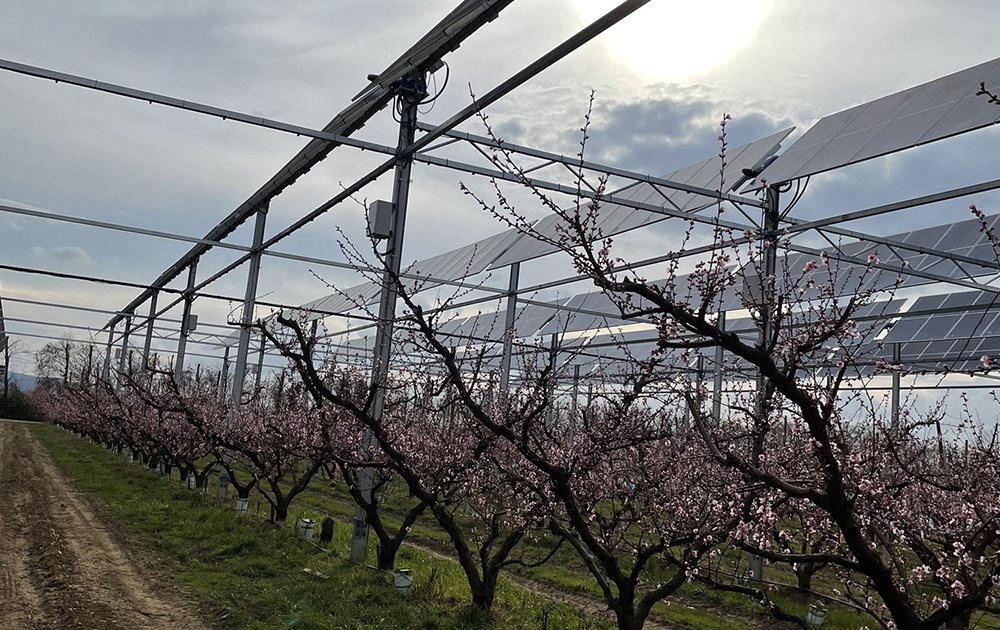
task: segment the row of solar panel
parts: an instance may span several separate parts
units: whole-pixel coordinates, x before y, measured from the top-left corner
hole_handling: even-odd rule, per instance
[[[764,171],[763,177],[772,183],[790,181],[931,142],[993,124],[1000,120],[1000,110],[986,98],[977,95],[981,82],[991,87],[1000,84],[1000,58],[984,63],[900,92],[824,117],[814,125]]]

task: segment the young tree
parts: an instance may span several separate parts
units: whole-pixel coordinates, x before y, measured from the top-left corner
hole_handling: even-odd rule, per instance
[[[305,330],[297,317],[278,314],[276,321],[285,332],[277,331],[262,323],[264,334],[290,359],[308,389],[316,399],[350,414],[356,424],[369,432],[379,452],[364,456],[353,465],[389,468],[405,484],[409,492],[434,518],[448,536],[469,583],[474,605],[486,609],[493,605],[499,574],[505,566],[525,562],[511,555],[537,516],[529,516],[534,505],[518,500],[525,493],[512,490],[517,479],[508,479],[505,492],[487,495],[479,484],[488,479],[492,483],[507,468],[497,466],[494,459],[484,457],[496,440],[465,414],[441,414],[438,407],[419,404],[418,397],[408,398],[404,392],[419,391],[426,383],[427,373],[409,376],[398,372],[387,381],[360,388],[340,386],[345,381],[358,382],[357,372],[348,366],[341,366],[330,358],[320,359],[315,355],[316,339]],[[389,393],[381,415],[373,413],[374,393],[379,386]],[[395,544],[394,537],[388,536],[379,543]],[[366,502],[370,509],[377,509],[377,502]]]

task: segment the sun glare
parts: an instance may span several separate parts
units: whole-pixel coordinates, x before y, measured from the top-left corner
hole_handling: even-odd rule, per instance
[[[692,77],[724,64],[753,39],[760,24],[770,9],[771,0],[653,0],[604,34],[601,38],[616,59],[646,80],[671,81]],[[590,23],[619,4],[621,0],[570,0],[582,20]]]

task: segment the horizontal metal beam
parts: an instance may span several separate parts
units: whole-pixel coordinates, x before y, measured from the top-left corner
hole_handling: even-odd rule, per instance
[[[624,178],[639,183],[647,183],[672,189],[755,207],[763,207],[763,202],[758,199],[703,188],[648,175],[588,160],[582,160],[577,156],[570,157],[504,141],[497,142],[488,137],[453,130],[446,133],[447,137],[466,141],[475,145],[484,145],[489,148],[499,147],[514,153],[546,160],[545,166],[557,163],[573,167],[578,167]],[[427,123],[418,123],[418,128],[423,131],[434,130],[434,126]]]
[[[800,232],[871,217],[902,210],[993,190],[1000,188],[1000,179],[990,181],[892,203],[882,205],[812,221],[801,221],[793,219],[784,219],[793,223],[786,228],[790,232]]]
[[[996,294],[1000,294],[1000,288],[973,282],[951,278],[941,275],[883,262],[871,263],[862,259],[840,253],[831,253],[827,251],[827,256],[831,259],[849,263],[862,267],[870,266],[881,270],[888,271],[904,276],[908,275],[933,281],[987,292]],[[826,250],[792,244],[787,245],[787,250],[818,256]]]

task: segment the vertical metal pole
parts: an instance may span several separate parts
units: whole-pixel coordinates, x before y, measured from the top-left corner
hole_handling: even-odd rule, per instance
[[[260,390],[262,379],[262,372],[266,346],[266,337],[262,334],[260,337],[258,355],[256,368],[255,384],[254,388],[255,392]]]
[[[95,348],[93,344],[88,344],[88,360],[85,377],[81,384],[88,389],[92,386],[94,378],[94,356]]]
[[[119,359],[117,383],[119,389],[124,382],[124,378],[129,344],[129,338],[132,322],[132,314],[125,317],[125,324],[122,337],[121,352]]]
[[[3,369],[1,373],[3,380],[3,397],[5,404],[9,398],[10,365],[10,343],[5,331],[5,326],[3,310],[2,292],[0,292],[0,359],[2,359],[2,367]]]
[[[183,375],[185,355],[187,339],[190,334],[189,326],[190,322],[193,299],[193,293],[196,280],[198,260],[193,260],[188,270],[187,287],[184,294],[184,305],[182,314],[181,329],[175,361],[174,372],[174,379],[179,388],[181,384]]]
[[[242,401],[243,389],[246,377],[247,357],[249,351],[250,329],[255,309],[255,301],[258,283],[266,218],[269,206],[266,202],[257,207],[253,240],[241,320],[229,408],[229,425],[235,425]],[[224,499],[228,491],[229,479],[226,469],[222,467],[219,473],[219,485],[217,492],[219,498]],[[225,380],[223,380],[223,392],[225,392]],[[225,351],[228,358],[229,347]],[[224,457],[229,458],[228,451]]]
[[[390,357],[397,291],[396,282],[400,268],[412,162],[412,157],[406,156],[397,160],[394,173],[391,231],[384,259],[383,285],[381,291],[371,382],[373,390],[371,413],[374,422],[380,422],[384,411],[386,382]],[[413,143],[415,138],[418,105],[427,93],[419,88],[404,93],[400,89],[397,94],[401,107],[401,116],[397,148],[401,151]],[[356,504],[354,515],[354,529],[351,546],[350,559],[356,562],[364,562],[367,557],[369,530],[364,510]],[[374,471],[370,468],[363,468],[359,477],[359,489],[366,501],[370,501],[374,482]],[[373,434],[367,429],[362,441],[361,458],[366,459],[375,447]],[[402,79],[416,86],[422,85],[423,77],[410,77]]]
[[[722,402],[724,382],[723,375],[723,370],[725,357],[723,347],[720,345],[715,348],[715,361],[716,365],[714,374],[713,393],[713,405],[712,414],[717,426],[721,423]],[[718,317],[718,327],[721,331],[725,331],[726,323],[726,315],[723,310]]]
[[[151,296],[143,351],[142,360],[143,370],[148,370],[150,366],[149,361],[155,316],[157,305],[158,295],[158,291],[154,291]]]
[[[701,387],[704,377],[705,359],[704,355],[699,354],[696,359],[695,373],[693,381],[695,389],[695,394],[694,398],[697,402],[697,412],[700,416],[704,410],[704,400]],[[691,418],[693,411],[687,408],[685,418],[685,429],[691,428]]]
[[[262,204],[257,210],[251,257],[249,261],[250,265],[246,287],[235,366],[231,403],[231,410],[238,411],[241,403],[243,388],[245,380],[250,337],[250,327],[252,323],[255,307],[255,303],[262,253],[261,246],[263,241],[266,217],[268,210],[268,204]]]
[[[110,383],[110,368],[112,357],[113,339],[115,330],[115,326],[112,326],[108,332],[108,339],[106,347],[106,352],[104,364],[102,370],[102,379],[106,385]]]
[[[228,390],[228,381],[231,347],[226,347],[224,351],[223,362],[218,384],[218,392],[223,398]]]
[[[517,305],[517,292],[519,281],[520,262],[510,265],[509,282],[506,304],[504,339],[499,388],[501,392],[507,392],[509,388],[509,383],[512,355],[513,342],[515,334],[514,329]]]
[[[550,338],[549,359],[551,367],[551,380],[549,388],[549,404],[545,413],[547,418],[555,418],[555,398],[557,386],[556,372],[558,361],[558,349],[559,337],[558,333],[551,333]]]
[[[901,372],[897,369],[893,369],[892,374],[891,409],[891,429],[893,438],[899,435],[901,384]],[[893,366],[897,366],[901,364],[901,344],[897,342],[892,345],[892,356]]]
[[[767,188],[762,221],[763,268],[761,276],[761,290],[760,309],[761,325],[759,333],[758,348],[764,350],[770,342],[772,334],[772,305],[774,285],[769,285],[770,279],[774,278],[776,272],[777,258],[776,238],[780,220],[779,207],[779,192],[775,187]],[[768,420],[767,379],[758,371],[757,384],[756,416],[752,440],[752,461],[757,462],[764,451]],[[750,559],[750,567],[753,581],[760,582],[763,578],[763,557],[752,555]]]
[[[573,371],[572,400],[572,409],[575,414],[578,407],[578,403],[580,379],[580,364],[575,364]]]

